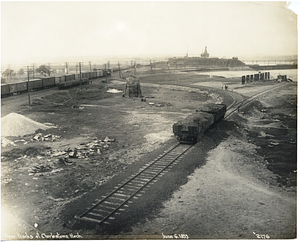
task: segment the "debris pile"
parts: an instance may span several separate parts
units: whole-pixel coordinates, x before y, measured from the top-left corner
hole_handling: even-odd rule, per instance
[[[0,119],[2,120],[1,121],[1,136],[22,136],[30,134],[35,133],[36,130],[40,129],[45,130],[53,127],[48,126],[38,122],[32,120],[22,115],[15,113],[11,113]]]
[[[2,137],[1,140],[1,147],[5,147],[16,146],[16,144],[12,141],[11,141],[5,137]]]
[[[28,170],[29,174],[40,173],[45,172],[49,172],[53,170],[53,169],[50,165],[46,165],[40,164],[42,165],[37,165],[32,167],[32,168]]]
[[[54,142],[56,140],[61,138],[61,136],[50,134],[44,135],[41,133],[36,134],[33,138],[34,141],[50,141]]]
[[[59,157],[59,160],[64,162],[65,164],[67,163],[71,163],[73,162],[68,162],[68,158],[75,158],[82,159],[87,158],[90,156],[88,155],[97,154],[102,154],[101,150],[105,148],[109,148],[109,145],[116,139],[111,139],[107,137],[102,141],[103,140],[96,140],[86,144],[81,144],[81,147],[77,147],[73,148],[68,147],[64,150],[63,151],[57,150],[51,153],[51,157]]]

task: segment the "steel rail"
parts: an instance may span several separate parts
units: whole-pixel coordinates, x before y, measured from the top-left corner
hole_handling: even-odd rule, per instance
[[[234,105],[231,104],[227,110],[226,114],[224,118],[225,119],[226,119],[231,116],[234,112],[240,108],[245,106],[250,103],[256,98],[266,93],[274,90],[284,86],[288,84],[286,82],[275,87],[273,87],[269,89],[263,91],[259,93],[253,95],[247,98],[240,102],[234,102]],[[233,110],[230,110],[231,109]]]
[[[161,161],[169,155],[170,155],[172,151],[176,150],[176,148],[180,147],[184,146],[183,145],[179,143],[172,147],[162,155],[153,161],[137,173],[130,178],[124,182],[94,205],[81,215],[76,215],[75,218],[80,220],[84,220],[91,221],[93,220],[99,224],[103,223],[105,221],[115,213],[138,193],[144,188],[148,185],[154,180],[164,171],[172,165],[176,160],[190,149],[193,145],[193,144],[187,146],[186,148],[174,157],[166,164],[161,164],[159,165],[164,167],[160,168],[159,167],[159,171],[156,171],[154,175],[147,179],[147,180],[141,187],[137,187],[135,191],[127,195],[125,194],[123,195],[127,198],[119,204],[115,204],[119,206],[116,207],[110,212],[100,220],[88,218],[89,217],[84,217],[85,215],[89,215],[96,207],[107,200],[122,189],[123,188],[132,181],[133,181],[139,176],[145,172],[153,166],[154,167]]]

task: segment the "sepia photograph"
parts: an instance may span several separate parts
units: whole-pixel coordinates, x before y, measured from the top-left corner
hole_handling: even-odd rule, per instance
[[[194,240],[297,239],[297,101],[298,49],[297,8],[300,2],[274,1],[1,1],[1,241],[30,240]]]

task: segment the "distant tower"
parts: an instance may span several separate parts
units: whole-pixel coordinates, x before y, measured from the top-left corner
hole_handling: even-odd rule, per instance
[[[204,53],[201,54],[201,57],[204,58],[208,58],[209,57],[209,53],[207,51],[207,46],[205,46],[205,50]]]
[[[186,59],[188,57],[189,47],[188,45],[186,56],[185,55]]]

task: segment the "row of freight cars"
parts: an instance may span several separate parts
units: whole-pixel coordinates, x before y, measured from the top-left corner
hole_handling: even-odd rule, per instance
[[[98,71],[86,72],[81,72],[81,79],[79,74],[74,74],[66,75],[55,77],[47,77],[39,79],[34,79],[29,81],[24,81],[15,83],[1,84],[1,97],[4,97],[25,92],[29,91],[27,90],[34,91],[57,86],[59,88],[66,88],[82,84],[86,84],[92,79],[103,77],[112,75],[110,70],[96,70]]]
[[[208,104],[203,107],[196,110],[196,112],[190,115],[184,119],[180,120],[173,125],[173,133],[178,139],[181,143],[195,143],[199,141],[203,136],[205,132],[208,129],[216,123],[224,118],[227,108],[225,104]]]

